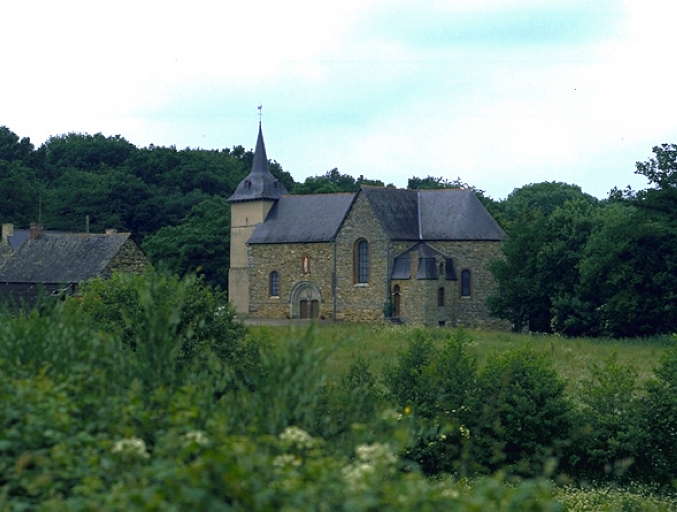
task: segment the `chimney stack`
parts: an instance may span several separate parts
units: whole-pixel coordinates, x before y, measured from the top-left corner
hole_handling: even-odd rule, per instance
[[[33,240],[43,235],[44,231],[44,227],[43,224],[36,222],[31,222],[30,225],[30,229],[29,240]]]
[[[9,236],[13,236],[13,224],[11,223],[3,223],[2,226],[2,243],[8,243],[8,238]]]

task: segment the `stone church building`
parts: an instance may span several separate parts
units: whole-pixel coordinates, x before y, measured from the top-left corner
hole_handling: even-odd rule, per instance
[[[296,196],[288,194],[284,187],[270,172],[260,125],[251,172],[228,200],[231,205],[231,244],[229,286],[230,299],[241,317],[260,318],[318,318],[342,321],[376,322],[391,319],[396,322],[437,326],[502,326],[501,321],[489,317],[485,302],[498,288],[488,269],[490,260],[500,257],[500,244],[506,235],[470,189],[410,190],[362,186],[356,193]]]

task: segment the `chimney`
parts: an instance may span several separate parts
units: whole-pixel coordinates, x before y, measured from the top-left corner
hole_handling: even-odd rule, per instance
[[[11,223],[3,223],[2,226],[2,243],[8,243],[8,238],[9,236],[13,236],[13,224]]]
[[[109,228],[105,230],[105,234],[108,235],[118,234],[117,233],[117,229],[113,229]]]
[[[44,228],[43,224],[36,222],[31,222],[30,225],[30,229],[29,240],[33,240],[43,235],[44,233]]]

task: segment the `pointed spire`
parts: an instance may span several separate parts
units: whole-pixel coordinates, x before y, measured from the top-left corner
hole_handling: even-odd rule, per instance
[[[265,199],[272,200],[277,200],[280,196],[288,193],[284,186],[270,172],[268,165],[268,161],[260,121],[258,137],[254,154],[253,162],[251,171],[248,175],[238,186],[234,193],[228,200],[230,203]]]

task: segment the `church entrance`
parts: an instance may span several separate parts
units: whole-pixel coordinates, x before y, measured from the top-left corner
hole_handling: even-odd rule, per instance
[[[291,317],[299,319],[311,319],[320,318],[321,294],[319,288],[314,284],[310,282],[301,282],[294,287],[291,294],[291,307],[292,311]]]
[[[314,300],[300,299],[300,319],[311,319],[319,317],[319,300]]]

